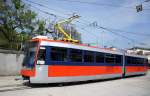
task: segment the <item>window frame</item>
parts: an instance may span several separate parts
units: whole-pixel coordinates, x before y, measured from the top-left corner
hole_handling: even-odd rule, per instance
[[[123,60],[123,55],[115,54],[115,63],[118,64],[122,64]],[[119,60],[121,62],[118,62],[118,58]],[[118,57],[119,55],[119,59]]]
[[[105,53],[105,63],[111,64],[115,64],[115,56],[116,54],[109,53]],[[113,58],[113,62],[111,62],[109,61],[108,63],[107,59],[112,59]],[[112,56],[113,56],[114,57],[112,57]]]
[[[70,62],[83,62],[83,50],[80,50],[80,49],[69,49],[69,60]],[[71,58],[73,56],[73,54],[75,54],[75,55],[79,56],[79,53],[78,52],[81,52],[80,56],[81,58],[80,58],[82,60],[76,61],[76,60],[72,60],[72,59],[79,59],[79,57]],[[72,50],[76,51],[77,52],[77,54],[76,53],[72,53]],[[77,51],[78,51],[78,52]],[[77,54],[78,54],[78,55]]]
[[[84,50],[84,54],[83,57],[84,63],[95,63],[95,56],[94,51],[90,51]],[[87,60],[91,58],[87,57],[85,57],[87,58],[84,57],[89,55],[90,56],[91,54],[92,59],[88,61]],[[86,62],[85,60],[86,59]]]
[[[95,63],[105,63],[105,53],[102,52],[95,52]],[[100,61],[97,61],[98,58],[97,58],[98,55],[100,57],[101,56],[101,59],[103,58],[103,61],[100,60]],[[101,55],[102,55],[102,56]]]
[[[51,61],[56,61],[56,62],[67,62],[68,61],[68,48],[65,48],[65,47],[55,47],[55,46],[52,46],[50,47],[50,51],[49,54],[51,55],[49,57]],[[61,50],[62,52],[56,52],[56,53],[52,51],[52,48],[57,48],[57,49],[65,49],[63,51]],[[57,55],[54,57],[55,59],[53,59],[53,57],[52,57],[52,52],[56,54],[57,53]],[[62,57],[58,59],[57,57],[60,57],[60,53],[61,55],[64,55],[63,58]],[[55,50],[55,51],[57,51]],[[65,52],[64,51],[65,50]],[[59,54],[59,56],[58,55]],[[64,52],[64,53],[63,52]],[[56,58],[55,57],[56,57]],[[56,58],[57,58],[57,59]]]

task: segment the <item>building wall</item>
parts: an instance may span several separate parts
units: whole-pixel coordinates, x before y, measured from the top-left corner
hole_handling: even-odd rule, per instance
[[[14,75],[18,75],[20,72],[21,67],[24,55],[23,54],[19,54],[16,52],[12,53],[14,52],[3,51],[2,53],[0,50],[0,76]]]

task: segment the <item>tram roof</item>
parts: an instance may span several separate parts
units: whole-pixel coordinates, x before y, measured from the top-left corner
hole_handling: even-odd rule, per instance
[[[74,43],[62,41],[61,40],[57,40],[43,39],[35,38],[37,39],[32,39],[32,41],[37,41],[41,42],[40,45],[45,46],[51,46],[58,47],[69,48],[82,50],[93,51],[99,52],[108,53],[114,54],[123,55],[123,52],[115,50],[113,50],[106,48],[101,48],[94,46],[89,46],[85,44]],[[133,54],[125,53],[126,56],[130,56],[142,58],[146,58],[147,57],[139,55]]]
[[[108,49],[104,48],[100,48],[95,46],[90,46],[83,44],[75,43],[67,42],[59,40],[55,40],[43,39],[34,39],[31,41],[40,41],[41,42],[40,45],[45,46],[53,46],[57,47],[70,48],[82,50],[92,51],[101,52],[109,53],[122,55],[122,53],[121,52]]]

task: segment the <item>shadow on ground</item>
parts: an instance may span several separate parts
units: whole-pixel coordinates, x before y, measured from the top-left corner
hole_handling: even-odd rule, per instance
[[[134,76],[130,76],[123,78],[115,78],[107,79],[93,80],[84,81],[76,82],[66,82],[68,83],[64,82],[66,83],[63,82],[59,83],[55,83],[41,84],[30,84],[29,82],[25,82],[24,85],[32,88],[40,88],[44,87],[42,88],[49,87],[58,87],[71,86],[81,85],[86,84],[94,83],[98,83],[102,82],[100,83],[105,82],[116,80],[123,79],[134,78],[143,76],[145,75],[136,75]]]
[[[25,81],[23,84],[9,85],[4,86],[0,86],[0,92],[14,91],[21,90],[31,89],[35,88],[39,88],[54,87],[58,87],[73,86],[86,84],[97,83],[101,83],[110,81],[122,79],[135,78],[142,76],[145,76],[143,75],[137,75],[135,76],[130,76],[123,78],[116,78],[110,79],[96,80],[83,81],[77,82],[73,82],[61,83],[57,83],[43,84],[30,84],[29,81]]]

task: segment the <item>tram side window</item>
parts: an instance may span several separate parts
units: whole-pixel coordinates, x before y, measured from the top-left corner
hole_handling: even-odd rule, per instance
[[[67,61],[67,49],[65,48],[56,47],[52,47],[51,50],[51,60],[54,61]]]
[[[128,55],[127,60],[127,64],[132,64],[132,57],[129,57]]]
[[[146,59],[142,58],[142,64],[145,64],[145,60]]]
[[[135,64],[141,64],[139,63],[143,64],[141,62],[141,58],[136,58],[135,62],[136,60]]]
[[[84,62],[94,62],[94,52],[86,51],[84,53]]]
[[[122,56],[121,55],[116,55],[115,62],[116,63],[121,63],[122,59]]]
[[[82,50],[72,49],[70,51],[70,60],[73,62],[82,62]]]
[[[96,53],[96,63],[104,63],[104,53]]]
[[[144,64],[144,58],[137,58],[137,64]]]
[[[113,54],[106,53],[105,56],[105,62],[108,63],[115,63],[115,55]]]
[[[132,64],[140,64],[140,60],[142,59],[136,57],[132,57]]]
[[[137,58],[136,57],[132,57],[132,64],[137,64]]]
[[[132,57],[128,56],[127,59],[127,63],[130,64],[143,64],[144,63],[144,59],[142,58]]]
[[[38,55],[38,60],[45,60],[46,50],[44,47],[40,47],[40,49]]]
[[[144,58],[141,58],[140,60],[140,64],[144,64]]]

